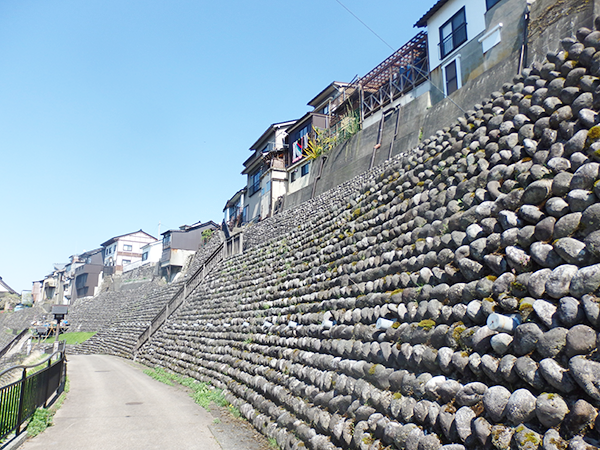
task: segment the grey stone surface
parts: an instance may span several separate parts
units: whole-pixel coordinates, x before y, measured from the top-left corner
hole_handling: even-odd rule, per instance
[[[578,270],[571,281],[569,291],[572,296],[579,298],[586,294],[594,293],[600,286],[600,264],[595,264],[590,266],[584,267]]]
[[[596,401],[600,401],[600,363],[588,360],[581,356],[575,356],[569,360],[569,366],[570,374],[577,383],[590,397]]]
[[[553,244],[554,249],[558,255],[570,264],[580,264],[584,262],[586,258],[585,245],[584,243],[576,239],[568,237],[564,237],[556,240]]]
[[[572,278],[573,278],[579,269],[574,265],[569,265],[565,264],[555,268],[549,278],[546,284],[546,291],[552,298],[560,298],[569,295],[569,290]]]
[[[536,404],[536,415],[541,424],[547,428],[551,428],[560,424],[564,419],[569,410],[569,409],[565,401],[558,394],[552,394],[544,393],[537,397]]]
[[[483,398],[483,402],[487,413],[490,416],[491,420],[497,423],[502,421],[506,413],[506,407],[510,397],[511,397],[511,392],[503,386],[492,386],[486,390]]]
[[[535,322],[521,324],[517,327],[514,334],[513,347],[515,355],[524,355],[534,350],[539,340],[542,336],[543,332]]]
[[[560,392],[565,393],[570,393],[576,389],[576,384],[566,369],[565,369],[552,358],[545,358],[540,361],[539,367],[542,375],[549,384]]]
[[[515,425],[522,423],[528,422],[535,417],[536,402],[536,398],[528,389],[516,389],[511,395],[506,405],[506,417],[509,422]]]
[[[565,215],[558,220],[553,228],[553,238],[558,239],[571,236],[579,229],[581,217],[582,213],[578,212]]]
[[[542,356],[551,358],[557,356],[564,348],[566,344],[566,337],[568,333],[567,329],[560,327],[553,327],[553,328],[545,332],[538,340],[536,347],[537,352]]]
[[[576,298],[570,297],[564,297],[560,299],[559,307],[557,312],[559,320],[567,327],[571,327],[579,323],[584,319],[585,315],[582,307],[580,303]]]
[[[595,330],[586,325],[578,324],[569,329],[566,338],[566,344],[564,349],[566,356],[570,358],[576,355],[584,355],[589,353],[593,350],[597,348],[597,334]]]

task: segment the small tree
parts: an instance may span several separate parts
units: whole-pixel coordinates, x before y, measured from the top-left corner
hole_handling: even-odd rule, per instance
[[[212,229],[207,229],[202,232],[202,237],[205,242],[206,242],[212,237],[213,231]]]
[[[19,295],[15,294],[7,294],[3,296],[0,300],[4,310],[13,309],[15,305],[16,305],[21,302],[21,298]]]

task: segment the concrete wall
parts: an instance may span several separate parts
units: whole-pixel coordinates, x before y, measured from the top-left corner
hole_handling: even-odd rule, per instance
[[[424,117],[430,104],[428,93],[424,93],[413,101],[397,108],[385,117],[382,130],[380,148],[374,148],[378,141],[380,124],[376,123],[360,132],[348,141],[332,150],[327,156],[323,164],[319,158],[313,162],[307,186],[302,189],[287,195],[285,199],[284,208],[288,209],[296,206],[310,199],[315,181],[319,174],[322,163],[322,173],[316,184],[315,195],[323,193],[382,163],[386,160],[404,150],[418,145]]]
[[[543,61],[547,53],[559,49],[559,41],[565,37],[575,36],[577,30],[581,27],[594,28],[593,20],[600,12],[600,2],[593,0],[586,1],[576,0],[537,0],[531,5],[530,22],[528,36],[528,64]]]

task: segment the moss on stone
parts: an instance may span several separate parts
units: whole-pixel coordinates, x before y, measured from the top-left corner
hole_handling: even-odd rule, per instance
[[[597,126],[592,127],[588,132],[587,138],[590,140],[595,141],[599,139],[600,139],[600,125],[595,125]]]
[[[429,330],[436,326],[436,322],[430,319],[426,319],[419,322],[418,327],[419,327],[425,330]]]

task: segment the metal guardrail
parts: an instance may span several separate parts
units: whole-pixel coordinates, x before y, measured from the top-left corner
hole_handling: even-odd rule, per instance
[[[26,328],[20,332],[16,337],[1,350],[0,351],[0,358],[4,356],[23,336],[29,332],[29,328]]]
[[[0,440],[15,431],[17,435],[21,433],[23,424],[32,416],[37,408],[45,406],[54,392],[60,394],[64,386],[66,375],[65,341],[59,344],[58,350],[39,363],[29,366],[21,365],[12,367],[0,372],[0,379],[9,372],[15,370],[22,370],[22,374],[20,379],[0,388]],[[45,364],[48,366],[27,376],[28,369],[32,369]],[[58,355],[58,359],[53,362],[52,358]]]
[[[184,301],[187,296],[193,292],[195,288],[199,285],[208,273],[210,264],[218,264],[223,258],[223,251],[224,245],[222,242],[215,250],[174,295],[168,303],[157,314],[143,333],[139,336],[136,344],[134,348],[134,353],[138,351],[164,323],[172,313],[178,309]]]

